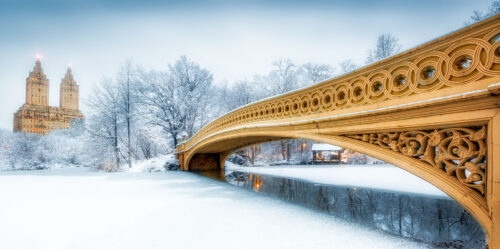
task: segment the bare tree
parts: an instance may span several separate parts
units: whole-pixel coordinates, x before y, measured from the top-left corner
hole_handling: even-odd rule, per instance
[[[289,59],[285,59],[281,58],[273,63],[274,69],[270,73],[267,80],[268,80],[267,85],[269,95],[277,95],[285,93],[294,90],[298,87],[298,70],[296,65]],[[283,160],[287,159],[286,158],[287,141],[281,140],[280,142]]]
[[[398,43],[398,39],[394,36],[388,33],[386,33],[378,36],[376,44],[374,49],[369,50],[368,56],[366,62],[368,64],[384,59],[393,55],[399,52],[402,46]]]
[[[254,92],[254,88],[245,78],[245,80],[237,82],[232,85],[228,91],[226,100],[225,104],[229,111],[237,108],[248,104],[256,100]]]
[[[139,147],[141,150],[145,159],[149,159],[156,155],[156,146],[151,137],[147,133],[143,132],[144,133],[139,133],[137,136],[137,140]]]
[[[339,64],[340,69],[340,73],[347,73],[352,71],[359,67],[350,59],[347,59],[345,60]]]
[[[307,64],[302,65],[302,69],[303,69],[306,75],[307,81],[308,79],[307,85],[311,85],[330,78],[333,77],[335,69],[332,66],[325,64],[305,63]]]
[[[466,26],[467,25],[481,21],[481,20],[485,18],[484,17],[483,13],[481,11],[473,10],[473,13],[470,18],[471,20],[470,22],[466,22]]]
[[[269,82],[269,93],[272,95],[276,95],[285,93],[293,90],[297,88],[297,68],[295,64],[289,59],[283,59],[283,58],[272,63],[274,68],[270,73],[268,78]]]
[[[119,146],[120,132],[119,134],[120,122],[120,113],[121,111],[119,89],[113,81],[109,79],[103,79],[100,83],[94,90],[88,102],[91,112],[89,128],[89,132],[96,138],[103,140],[112,150],[115,158],[116,168],[120,168],[120,158],[121,152]]]
[[[475,23],[492,16],[498,13],[500,13],[500,0],[493,0],[488,10],[484,15],[482,11],[474,10],[473,9],[473,13],[470,17],[470,20],[465,22],[465,24],[466,26]]]
[[[135,108],[137,100],[136,86],[135,81],[135,73],[131,61],[129,60],[123,65],[121,70],[118,76],[117,81],[118,90],[120,101],[120,111],[125,123],[126,137],[126,142],[127,152],[126,159],[130,169],[132,166],[132,155],[133,153],[131,143],[132,145],[132,126],[134,121],[135,115]]]
[[[489,16],[487,17],[492,16],[500,12],[500,0],[495,0],[494,2],[493,0],[489,8],[488,13]]]

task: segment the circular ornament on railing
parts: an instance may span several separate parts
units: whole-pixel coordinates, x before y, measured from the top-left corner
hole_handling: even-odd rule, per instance
[[[291,115],[292,107],[292,103],[290,99],[287,99],[283,101],[284,110],[283,115],[285,117],[289,117]]]
[[[391,76],[388,72],[384,70],[386,72],[382,73],[377,73],[369,77],[369,81],[367,85],[367,100],[371,103],[382,100],[386,98],[387,98],[387,88],[388,80]]]
[[[328,88],[322,91],[322,109],[325,110],[331,110],[334,105],[335,100],[334,95],[335,97],[335,92],[331,89],[333,88]]]
[[[336,103],[335,103],[337,107],[343,107],[347,106],[350,102],[349,95],[350,90],[350,86],[346,83],[343,83],[337,87],[335,93],[336,91],[335,100],[336,98]]]
[[[275,103],[271,103],[270,106],[270,117],[274,118],[275,116],[276,118],[277,110],[276,105]]]
[[[367,98],[366,93],[366,85],[368,85],[369,80],[365,77],[361,77],[351,82],[350,95],[351,96],[352,96],[351,102],[356,105],[365,103]]]
[[[412,93],[411,88],[412,83],[413,84],[414,80],[412,76],[417,69],[416,65],[410,62],[406,62],[404,63],[393,67],[388,71],[391,73],[391,77],[388,84],[387,83],[388,88],[387,92],[389,93],[389,98],[391,99],[399,97],[406,96]]]
[[[265,109],[262,105],[260,108],[259,106],[259,120],[264,120],[266,119],[265,114]]]
[[[308,114],[310,111],[310,101],[311,99],[309,95],[307,94],[305,94],[305,95],[301,97],[300,103],[301,105],[300,110],[301,114]]]
[[[292,100],[291,109],[291,114],[294,115],[298,114],[300,110],[300,104],[301,106],[300,99],[296,97]]]
[[[315,91],[311,96],[310,106],[310,110],[313,112],[316,112],[322,110],[321,99],[322,101],[322,92],[320,91]]]
[[[277,113],[276,116],[278,117],[282,117],[284,113],[284,105],[282,101],[279,101],[277,105],[276,106]]]

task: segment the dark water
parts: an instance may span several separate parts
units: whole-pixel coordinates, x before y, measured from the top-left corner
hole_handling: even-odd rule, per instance
[[[485,235],[479,223],[461,206],[451,198],[412,194],[373,189],[320,184],[304,181],[273,176],[262,175],[233,171],[224,172],[205,172],[201,175],[225,181],[230,184],[251,190],[286,201],[324,212],[339,218],[385,231],[392,234],[424,242],[437,248],[450,248],[479,249],[486,248]]]

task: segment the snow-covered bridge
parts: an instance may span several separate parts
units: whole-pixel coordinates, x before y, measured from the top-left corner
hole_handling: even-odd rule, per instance
[[[488,232],[490,248],[500,248],[500,96],[500,16],[497,15],[404,52],[347,74],[322,82],[310,87],[260,101],[237,109],[215,120],[177,148],[178,157],[183,170],[221,170],[227,156],[236,149],[252,144],[281,139],[304,138],[336,145],[361,152],[388,162],[416,175],[433,184],[451,196],[472,213]]]

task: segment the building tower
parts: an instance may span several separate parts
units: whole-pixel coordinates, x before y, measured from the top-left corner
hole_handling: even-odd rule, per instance
[[[13,128],[14,132],[21,132],[34,133],[43,135],[53,130],[60,129],[66,129],[70,127],[74,119],[83,120],[84,116],[79,110],[79,87],[74,79],[70,68],[68,67],[65,77],[62,79],[60,87],[60,107],[53,107],[49,106],[49,81],[43,72],[39,58],[37,58],[35,67],[26,80],[26,103],[22,105],[14,115]]]
[[[60,108],[65,109],[75,110],[75,111],[79,110],[79,87],[73,77],[71,70],[71,69],[68,65],[67,71],[65,77],[61,80],[60,89]]]
[[[47,106],[49,105],[49,81],[46,76],[43,72],[41,65],[40,58],[36,58],[36,64],[32,72],[30,72],[28,77],[26,80],[26,104],[30,105]]]

